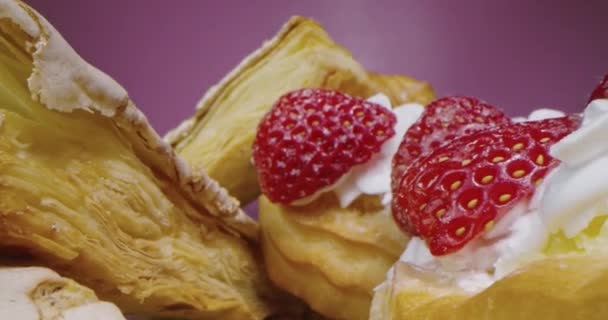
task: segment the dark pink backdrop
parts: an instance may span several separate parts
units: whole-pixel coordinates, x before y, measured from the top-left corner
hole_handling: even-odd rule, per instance
[[[298,1],[276,0],[271,1],[123,0],[86,1],[74,0],[25,0],[48,18],[64,35],[83,57],[114,77],[127,88],[139,107],[144,110],[157,130],[163,133],[191,114],[194,105],[207,88],[218,80],[246,55],[274,33],[290,15],[297,14],[313,17],[324,24],[335,40],[349,48],[365,66],[376,71],[408,74],[432,82],[439,95],[464,94],[478,96],[503,107],[512,115],[526,113],[532,108],[542,106],[556,107],[571,111],[580,110],[587,95],[603,73],[608,71],[608,0],[572,1],[408,1],[306,0]]]

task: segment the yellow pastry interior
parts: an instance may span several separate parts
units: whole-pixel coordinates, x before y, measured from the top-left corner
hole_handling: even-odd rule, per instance
[[[21,2],[0,3],[0,256],[18,256],[21,264],[35,264],[47,266],[88,286],[104,299],[114,302],[126,312],[161,317],[203,319],[263,319],[281,306],[282,296],[267,282],[256,247],[239,226],[256,227],[237,208],[231,224],[228,216],[235,205],[211,179],[206,185],[196,182],[206,177],[202,171],[197,178],[187,176],[181,171],[168,146],[163,144],[125,94],[123,98],[116,98],[122,89],[101,73],[81,60],[42,17]],[[62,81],[45,82],[48,78]],[[100,105],[114,107],[103,110]],[[10,13],[11,19],[1,16]]]
[[[259,199],[259,219],[262,229],[262,243],[268,274],[273,282],[307,302],[314,309],[332,319],[367,319],[374,287],[383,281],[390,266],[397,260],[407,241],[406,237],[393,222],[390,213],[373,198],[360,199],[347,208],[340,208],[333,194],[326,194],[309,205],[303,206],[284,206],[273,204],[263,196]]]
[[[477,292],[465,291],[440,273],[432,270],[425,270],[411,264],[398,261],[388,275],[388,279],[375,292],[370,314],[371,320],[426,319],[604,319],[608,317],[608,308],[605,303],[608,298],[608,254],[606,247],[608,237],[607,212],[601,210],[584,230],[570,238],[560,231],[549,235],[546,242],[539,252],[530,252],[517,257],[515,270],[495,282],[487,288]]]

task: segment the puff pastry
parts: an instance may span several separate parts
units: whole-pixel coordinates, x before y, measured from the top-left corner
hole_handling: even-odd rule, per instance
[[[5,319],[34,320],[125,320],[118,308],[111,303],[99,301],[94,292],[70,279],[62,277],[53,271],[45,268],[35,267],[0,267],[0,311],[0,318]]]
[[[453,253],[433,255],[433,238],[413,239],[389,274],[387,281],[377,288],[371,311],[371,320],[388,319],[600,319],[608,319],[608,258],[606,244],[608,240],[606,166],[608,149],[603,141],[608,123],[608,96],[592,96],[579,121],[579,115],[564,116],[560,111],[543,109],[532,112],[524,125],[516,124],[510,128],[531,128],[544,124],[545,147],[554,164],[529,198],[521,200],[480,236]],[[470,137],[465,137],[444,148],[410,167],[407,171],[420,170],[424,174],[434,170],[419,164],[437,155],[453,161],[460,150],[472,164],[477,160],[488,161],[479,157],[479,149],[468,153],[460,142]],[[421,188],[405,189],[426,201],[441,200],[439,193],[426,192]],[[505,126],[492,129],[505,140],[515,141],[517,136]],[[472,140],[486,150],[499,150],[486,146],[493,141],[480,138]],[[556,123],[568,125],[568,131],[550,130]],[[545,164],[545,156],[537,156],[535,164]],[[458,223],[459,215],[452,215],[448,221]],[[535,130],[525,131],[534,142]],[[511,151],[519,150],[518,143],[513,143]],[[595,90],[600,91],[605,85],[605,79]],[[419,179],[412,182],[420,185],[425,180]],[[415,208],[418,203],[407,203]],[[459,230],[452,228],[457,236]],[[525,159],[525,154],[516,160]],[[443,168],[451,169],[447,163]],[[490,172],[486,177],[494,178]],[[451,149],[457,152],[443,152]],[[425,219],[429,215],[419,215]]]
[[[496,282],[484,291],[474,294],[442,283],[436,274],[421,272],[402,262],[396,265],[388,282],[378,288],[375,294],[370,315],[370,320],[425,319],[523,319],[605,319],[608,315],[608,292],[605,288],[608,283],[608,259],[601,255],[595,256],[571,254],[543,259],[523,266],[506,277]]]
[[[349,206],[342,208],[333,193],[326,193],[308,205],[300,206],[286,206],[273,203],[264,196],[259,197],[259,219],[262,232],[262,246],[269,276],[276,284],[304,300],[315,310],[333,319],[367,319],[374,288],[384,280],[386,273],[405,248],[408,238],[395,224],[388,208],[384,207],[377,196],[362,196]]]
[[[359,201],[342,210],[332,195],[327,195],[309,205],[300,207],[280,206],[272,203],[262,195],[259,204],[259,217],[262,228],[262,242],[268,273],[271,279],[281,287],[306,301],[312,308],[333,319],[367,319],[372,296],[373,288],[384,280],[387,271],[397,258],[405,246],[407,239],[397,228],[388,212],[380,206],[375,206]]]
[[[396,104],[408,101],[428,101],[434,92],[427,83],[401,76],[389,76],[367,72],[352,56],[349,52],[334,42],[318,23],[305,18],[293,16],[274,37],[246,58],[222,80],[208,91],[197,105],[195,115],[184,122],[165,137],[193,168],[203,167],[207,169],[210,176],[215,179],[244,204],[255,199],[260,193],[255,171],[251,163],[251,148],[258,122],[280,95],[292,90],[307,87],[319,87],[337,90],[356,96],[367,97],[382,91]]]
[[[259,197],[259,219],[262,232],[262,244],[267,268],[270,278],[281,287],[306,301],[312,308],[333,319],[367,319],[374,288],[384,280],[386,273],[405,248],[408,238],[395,224],[389,210],[381,204],[378,196],[362,196],[345,209],[341,207],[333,193],[327,193],[306,206],[284,206],[273,203],[264,196]],[[432,91],[422,90],[415,94],[404,95],[404,99],[426,104],[433,98]],[[406,80],[407,85],[423,87],[428,85],[412,80]]]
[[[237,202],[202,170],[191,171],[150,126],[145,117],[134,105],[123,88],[106,75],[83,61],[47,21],[31,8],[19,1],[0,0],[0,255],[10,252],[21,252],[29,261],[47,266],[92,288],[101,298],[114,302],[126,312],[184,318],[261,319],[274,312],[277,305],[289,305],[267,281],[254,245],[257,234],[257,224],[240,210]]]

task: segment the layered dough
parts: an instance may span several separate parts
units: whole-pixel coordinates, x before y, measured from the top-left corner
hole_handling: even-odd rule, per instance
[[[362,198],[346,209],[340,208],[333,194],[327,194],[308,206],[294,207],[275,205],[262,195],[259,204],[259,217],[262,228],[262,244],[269,277],[280,286],[309,303],[312,308],[333,319],[367,319],[374,287],[384,280],[386,272],[397,259],[405,246],[407,239],[394,223],[389,212],[373,198]]]
[[[370,320],[433,319],[444,320],[455,319],[494,319],[498,320],[519,319],[606,319],[608,315],[608,289],[608,258],[604,255],[583,255],[572,254],[551,257],[525,265],[478,294],[466,293],[453,286],[442,284],[436,274],[424,272],[401,262],[396,265],[390,280],[375,293]]]
[[[433,99],[433,91],[428,83],[403,76],[385,75],[366,71],[347,50],[336,44],[316,21],[294,16],[283,27],[277,35],[245,59],[218,84],[210,89],[198,104],[196,114],[165,137],[192,168],[205,167],[212,178],[216,179],[244,204],[254,200],[260,193],[255,170],[251,162],[251,149],[259,121],[281,95],[293,90],[308,87],[319,87],[338,91],[364,98],[380,93],[387,95],[395,106],[409,102],[425,104]],[[374,201],[361,200],[356,205],[341,209],[334,198],[330,196],[302,208],[278,206],[261,197],[259,205],[259,216],[262,229],[262,243],[268,274],[275,284],[307,302],[313,309],[332,319],[367,319],[373,288],[383,280],[386,272],[404,249],[407,239],[396,227],[389,213]]]
[[[82,286],[70,279],[62,277],[53,271],[45,268],[37,267],[0,267],[0,318],[5,319],[34,320],[125,320],[118,308],[111,303],[99,301],[94,292],[90,289]]]
[[[101,298],[114,302],[126,312],[161,317],[203,319],[262,319],[292,302],[276,291],[267,280],[256,248],[257,224],[240,210],[237,202],[201,169],[191,170],[154,131],[123,89],[110,78],[81,59],[50,24],[35,11],[19,1],[0,0],[0,256],[17,256],[20,264],[41,264],[92,288]]]
[[[390,97],[391,101],[397,105],[407,101],[428,102],[433,97],[433,91],[427,83],[401,76],[390,76],[367,72],[352,56],[349,52],[334,42],[318,23],[301,17],[294,17],[285,24],[276,36],[246,58],[222,80],[208,91],[198,104],[196,114],[165,137],[192,168],[205,167],[210,176],[215,179],[244,204],[254,200],[260,192],[255,171],[251,162],[251,148],[259,121],[281,95],[293,90],[308,87],[318,87],[336,90],[364,98],[380,92]]]

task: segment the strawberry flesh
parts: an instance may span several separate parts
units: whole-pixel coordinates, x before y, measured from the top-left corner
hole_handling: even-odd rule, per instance
[[[427,155],[435,149],[457,137],[470,134],[494,126],[508,124],[512,121],[499,109],[485,102],[475,98],[459,96],[451,96],[436,100],[428,105],[422,115],[407,131],[393,159],[391,178],[391,189],[395,192],[399,185],[405,171],[416,158]],[[411,233],[415,233],[415,229],[410,226],[403,227]],[[392,201],[393,211],[398,210],[395,206],[397,202]]]
[[[608,75],[607,73],[603,79],[594,90],[591,95],[588,102],[590,102],[597,99],[604,99],[608,98]]]
[[[452,96],[436,100],[427,106],[422,116],[407,131],[393,160],[393,184],[397,185],[402,174],[412,161],[417,157],[427,154],[444,143],[456,137],[474,132],[492,126],[510,123],[510,119],[501,111],[495,107],[483,101],[470,97]]]
[[[258,173],[261,189],[268,198],[275,203],[288,204],[296,200],[313,195],[318,191],[335,183],[354,166],[368,161],[372,155],[378,152],[382,144],[395,134],[396,117],[390,110],[380,105],[372,103],[337,92],[320,89],[302,89],[287,93],[278,100],[260,122],[253,146],[253,161]]]
[[[433,255],[445,255],[456,251],[485,231],[488,230],[512,208],[518,203],[531,197],[537,185],[549,171],[557,165],[558,161],[550,156],[549,147],[574,130],[580,125],[580,116],[566,117],[492,127],[456,138],[434,150],[430,154],[415,159],[407,169],[393,197],[396,204],[393,213],[396,222],[407,232],[411,227],[425,240]]]

